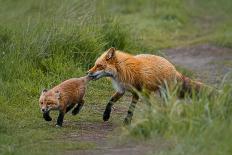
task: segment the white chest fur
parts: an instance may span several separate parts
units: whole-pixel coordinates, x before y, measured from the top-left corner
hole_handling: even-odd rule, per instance
[[[112,79],[112,84],[114,88],[117,92],[124,93],[125,91],[125,87],[122,85],[124,84],[122,84],[118,81],[114,79]]]

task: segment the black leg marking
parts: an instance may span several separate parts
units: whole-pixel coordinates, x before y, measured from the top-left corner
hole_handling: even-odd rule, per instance
[[[137,103],[139,99],[139,97],[136,93],[132,93],[133,97],[132,95],[132,101],[129,107],[127,115],[125,119],[124,120],[124,125],[126,125],[130,124],[132,119],[133,113],[135,109]]]
[[[47,121],[51,121],[52,119],[49,114],[49,112],[44,112],[43,114],[43,118]]]
[[[76,104],[72,104],[66,108],[66,113],[70,111],[74,106]]]
[[[106,106],[105,110],[103,114],[103,119],[104,121],[108,121],[110,117],[111,109],[114,103],[120,99],[124,94],[124,92],[116,92],[111,98],[107,105]]]
[[[79,113],[84,104],[84,99],[82,102],[78,103],[78,105],[73,109],[72,114],[73,115],[75,115]]]
[[[108,121],[110,117],[111,109],[114,103],[111,101],[109,101],[103,114],[103,119],[104,121]]]
[[[59,114],[57,121],[56,127],[57,126],[58,127],[62,127],[62,125],[64,117],[64,112],[62,111],[60,111]]]

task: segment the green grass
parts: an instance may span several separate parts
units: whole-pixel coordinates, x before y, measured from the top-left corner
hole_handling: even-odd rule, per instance
[[[95,15],[95,2],[69,1],[24,1],[24,4],[20,1],[9,1],[1,1],[1,15],[0,19],[4,21],[0,25],[0,49],[1,53],[0,64],[0,86],[2,91],[0,93],[0,154],[52,154],[61,153],[68,150],[87,149],[95,147],[95,143],[66,139],[65,133],[77,133],[81,131],[80,127],[74,125],[70,126],[64,122],[64,128],[59,130],[55,128],[55,120],[57,116],[56,112],[53,113],[53,121],[48,123],[43,120],[39,108],[38,100],[40,93],[43,88],[50,88],[64,80],[73,77],[79,77],[85,75],[85,71],[93,64],[96,57],[109,47],[114,46],[123,49],[140,48],[132,44],[133,39],[127,36],[127,29],[123,29],[114,18],[107,16],[99,22],[100,16]],[[102,112],[91,107],[98,105],[103,107],[112,92],[113,92],[109,82],[104,79],[95,83],[90,84],[86,99],[86,104],[80,115],[73,117],[66,115],[65,120],[73,122],[101,122]],[[101,85],[102,82],[107,85]]]
[[[139,38],[143,45],[147,45],[159,50],[162,49],[180,46],[186,46],[194,44],[212,43],[224,47],[231,47],[231,24],[230,20],[232,15],[231,9],[232,5],[229,0],[216,1],[218,0],[198,0],[194,1],[174,0],[171,1],[167,0],[140,0],[132,1],[134,0],[129,0],[125,2],[121,0],[118,1],[114,0],[104,1],[102,10],[109,12],[113,15],[120,17],[122,23],[126,23],[132,30],[133,34],[138,34]]]
[[[148,139],[161,136],[171,143],[173,147],[162,150],[156,154],[164,155],[165,154],[231,154],[232,152],[229,137],[230,137],[231,123],[231,113],[232,107],[231,105],[232,99],[231,95],[232,91],[232,83],[223,85],[219,94],[209,95],[211,91],[207,90],[203,91],[198,96],[194,95],[192,98],[187,97],[183,100],[179,100],[175,91],[169,94],[167,102],[157,100],[157,99],[152,96],[149,100],[141,94],[144,103],[151,106],[140,105],[139,109],[137,113],[137,117],[133,125],[127,128],[126,127],[127,134],[136,139]]]
[[[83,76],[88,68],[93,65],[94,61],[103,51],[112,46],[131,53],[150,53],[162,55],[162,49],[193,44],[201,44],[210,43],[225,47],[231,47],[232,33],[230,20],[232,4],[229,0],[215,1],[203,0],[191,1],[175,0],[171,1],[165,0],[130,0],[126,1],[120,0],[93,0],[89,1],[75,0],[42,0],[38,1],[32,0],[0,0],[0,99],[0,154],[53,154],[62,153],[68,150],[89,149],[94,148],[96,144],[89,142],[79,141],[66,138],[64,133],[78,132],[82,129],[74,124],[78,122],[102,122],[102,110],[113,91],[110,83],[104,79],[90,83],[86,98],[86,104],[79,116],[74,117],[69,115],[65,116],[64,128],[60,129],[54,128],[56,112],[52,113],[53,121],[48,123],[43,120],[39,110],[38,99],[42,88],[50,88],[68,78]],[[192,102],[203,103],[186,105],[184,99],[184,104],[178,104],[186,113],[188,120],[175,113],[171,117],[169,113],[157,112],[154,116],[153,122],[148,122],[145,132],[151,139],[153,135],[161,135],[170,139],[177,137],[175,148],[169,150],[164,150],[163,154],[168,154],[184,152],[191,150],[194,155],[195,148],[199,153],[212,153],[201,151],[202,147],[208,148],[215,140],[220,141],[219,145],[226,150],[229,146],[228,132],[231,127],[229,123],[230,110],[227,111],[228,104],[231,99],[228,95],[231,91],[230,87],[226,85],[223,96],[210,101],[203,95],[200,101],[196,99]],[[130,131],[132,135],[146,136],[140,131],[146,123],[142,121],[141,125],[135,125]],[[209,125],[209,117],[205,117],[205,105],[212,105],[211,119],[213,123]],[[175,110],[176,99],[172,98],[166,110]],[[111,121],[117,124],[119,115],[113,115]],[[219,132],[228,133],[228,137],[219,136]],[[185,73],[192,75],[189,71],[181,69]],[[200,132],[201,137],[197,136],[190,137]],[[214,139],[210,134],[216,135]],[[203,137],[208,138],[204,142]],[[194,128],[195,122],[198,127]],[[75,123],[69,125],[70,121]],[[208,150],[214,152],[213,148]]]

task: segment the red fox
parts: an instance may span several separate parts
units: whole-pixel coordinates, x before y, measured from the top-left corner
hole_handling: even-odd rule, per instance
[[[75,106],[75,107],[72,112],[73,116],[74,115],[78,114],[82,107],[84,103],[83,96],[84,98],[87,82],[91,79],[87,76],[79,78],[73,78],[65,81],[60,84],[49,90],[45,89],[43,90],[39,99],[39,102],[41,110],[43,114],[44,119],[47,121],[51,121],[52,119],[48,113],[52,110],[59,110],[59,114],[56,125],[57,127],[61,127],[63,122],[64,114],[68,112],[70,110]]]
[[[96,60],[95,64],[88,72],[88,76],[96,80],[102,77],[109,77],[112,81],[113,85],[117,92],[112,96],[107,105],[105,111],[103,115],[103,120],[106,121],[110,118],[111,109],[112,105],[124,95],[125,91],[128,91],[132,93],[132,101],[129,107],[127,115],[124,121],[125,124],[129,124],[131,122],[134,110],[139,97],[134,88],[138,91],[145,89],[149,92],[154,92],[161,89],[160,88],[165,82],[169,85],[175,81],[181,81],[182,83],[183,90],[181,93],[183,97],[183,92],[189,92],[193,89],[197,90],[201,87],[202,83],[194,81],[184,76],[176,70],[176,69],[169,61],[162,57],[154,55],[148,54],[142,54],[134,56],[120,51],[114,48],[110,48],[105,52]]]

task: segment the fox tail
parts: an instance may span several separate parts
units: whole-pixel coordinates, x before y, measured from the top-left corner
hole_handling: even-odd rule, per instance
[[[206,86],[206,85],[198,81],[193,80],[188,77],[185,76],[178,72],[177,73],[177,81],[181,82],[180,83],[179,96],[180,98],[184,98],[186,94],[189,94],[191,97],[193,93],[197,93],[196,94],[200,92],[200,90],[208,86]]]

